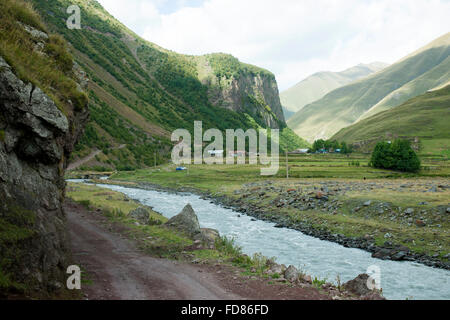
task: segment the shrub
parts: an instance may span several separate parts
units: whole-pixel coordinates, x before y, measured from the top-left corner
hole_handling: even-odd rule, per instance
[[[392,143],[382,142],[377,143],[372,154],[369,165],[376,168],[390,169],[408,172],[417,172],[420,168],[420,161],[413,149],[412,149],[408,140],[397,140]]]

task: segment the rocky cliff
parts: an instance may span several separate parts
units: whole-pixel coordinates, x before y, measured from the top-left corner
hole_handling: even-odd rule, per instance
[[[274,75],[268,71],[257,67],[239,62],[237,58],[226,54],[211,54],[197,58],[200,79],[208,88],[208,98],[211,104],[234,111],[247,113],[259,123],[262,127],[279,128],[285,126],[285,120],[281,105],[277,83]]]
[[[65,285],[65,274],[68,263],[68,248],[64,213],[62,207],[65,186],[64,173],[68,157],[81,134],[88,117],[87,105],[82,108],[74,108],[61,111],[52,99],[39,88],[30,83],[23,82],[16,74],[13,68],[0,56],[0,216],[0,295],[19,291],[20,293],[35,292],[48,293]],[[74,73],[83,76],[82,72],[74,65]]]

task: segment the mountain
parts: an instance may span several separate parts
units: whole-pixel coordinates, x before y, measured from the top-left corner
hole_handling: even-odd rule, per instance
[[[389,65],[381,62],[376,62],[368,64],[360,64],[340,72],[319,72],[312,75],[301,81],[294,86],[282,92],[280,95],[281,102],[284,108],[291,113],[294,113],[299,111],[305,106],[315,101],[320,99],[328,93],[333,90],[340,87],[379,71],[388,66]]]
[[[183,128],[193,131],[194,120],[203,120],[203,128],[234,129],[240,128],[244,129],[261,127],[283,129],[280,145],[287,149],[294,149],[308,144],[287,128],[281,107],[277,85],[274,75],[266,70],[246,64],[228,54],[211,54],[200,56],[183,55],[167,50],[136,35],[113,17],[95,0],[71,0],[41,1],[35,0],[33,5],[41,14],[49,29],[62,35],[71,45],[71,50],[77,62],[87,73],[90,79],[89,88],[91,120],[72,158],[72,162],[88,157],[93,157],[87,165],[99,169],[129,169],[154,165],[154,157],[159,164],[170,156],[173,143],[169,140],[172,130]],[[81,10],[81,30],[71,30],[66,27],[66,21],[69,16],[62,8],[77,4]]]
[[[37,14],[22,0],[1,0],[0,6],[0,200],[0,298],[11,296],[28,297],[31,292],[39,292],[38,298],[48,298],[48,293],[64,287],[66,282],[66,268],[70,263],[68,239],[65,226],[66,217],[62,205],[65,190],[64,169],[76,142],[82,134],[89,115],[87,95],[84,91],[86,83],[85,74],[74,62],[67,50],[67,45],[61,37],[49,32]]]
[[[411,98],[425,93],[426,91],[446,84],[450,79],[449,75],[450,33],[447,33],[429,44],[381,71],[355,82],[332,91],[319,100],[308,105],[294,115],[288,122],[289,127],[294,130],[297,134],[310,141],[320,138],[329,138],[341,129],[369,116],[401,104]]]
[[[414,143],[418,144],[421,153],[442,154],[450,157],[450,84],[440,90],[433,90],[424,94],[411,99],[401,105],[379,113],[375,114],[339,131],[331,138],[353,144],[363,150],[370,150],[378,140],[392,140],[399,137],[411,140]]]

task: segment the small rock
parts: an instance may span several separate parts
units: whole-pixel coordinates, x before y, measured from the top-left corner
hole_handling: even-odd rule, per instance
[[[416,222],[415,222],[418,227],[425,227],[426,225],[426,223],[422,220],[416,220]]]
[[[366,207],[371,205],[372,201],[370,200],[363,203],[365,204],[362,205],[366,206]]]
[[[408,208],[403,212],[407,215],[409,215],[414,213],[414,209],[412,208]]]
[[[368,285],[369,275],[365,274],[360,274],[354,279],[347,282],[343,284],[343,288],[359,296],[366,296],[375,292],[377,292],[373,290],[369,290]]]
[[[284,277],[290,282],[294,282],[298,280],[299,273],[297,269],[294,266],[290,265],[287,269],[284,274]]]
[[[402,251],[399,251],[399,252],[393,255],[392,255],[391,259],[395,261],[399,261],[404,259],[405,256],[406,258],[406,252]]]

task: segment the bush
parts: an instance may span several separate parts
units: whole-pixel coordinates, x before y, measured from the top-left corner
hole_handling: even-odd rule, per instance
[[[377,143],[372,154],[369,165],[376,168],[390,169],[408,172],[416,172],[420,170],[420,161],[413,149],[412,149],[408,140],[397,140],[392,143],[382,142]]]

